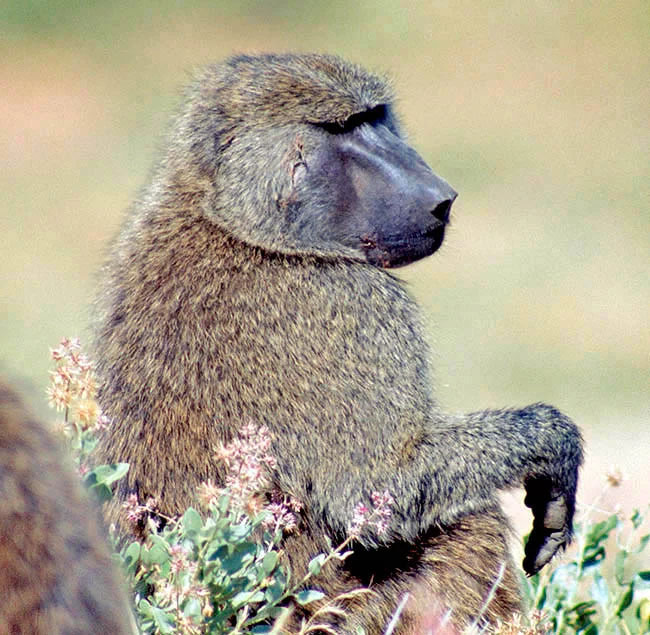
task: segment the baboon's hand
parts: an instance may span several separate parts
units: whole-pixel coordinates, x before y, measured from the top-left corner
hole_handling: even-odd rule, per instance
[[[528,575],[533,575],[546,565],[560,548],[564,548],[570,541],[572,533],[572,520],[574,505],[574,494],[570,492],[563,492],[544,481],[532,481],[526,484],[526,493],[525,504],[532,509],[534,518],[533,527],[526,545],[523,567]]]

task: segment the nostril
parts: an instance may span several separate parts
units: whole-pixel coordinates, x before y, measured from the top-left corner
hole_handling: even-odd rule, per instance
[[[437,205],[432,211],[432,215],[438,220],[446,224],[449,220],[450,212],[453,200],[454,199],[447,199]]]

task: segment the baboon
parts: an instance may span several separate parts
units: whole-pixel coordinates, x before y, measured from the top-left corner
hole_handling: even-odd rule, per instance
[[[89,635],[99,633],[124,634],[136,632],[131,626],[129,606],[100,527],[98,509],[92,509],[59,442],[50,431],[30,414],[16,394],[0,378],[0,634],[67,635]]]
[[[566,416],[547,404],[453,415],[442,411],[432,393],[429,353],[421,313],[406,288],[389,270],[433,254],[442,242],[456,194],[405,141],[386,80],[327,54],[236,56],[206,69],[188,89],[186,100],[172,128],[167,148],[116,240],[105,268],[97,307],[95,351],[101,383],[99,402],[114,422],[100,446],[99,462],[128,461],[131,467],[108,517],[118,523],[118,502],[131,492],[158,500],[164,514],[177,514],[193,501],[199,482],[224,478],[213,448],[231,438],[249,420],[269,427],[278,464],[273,476],[275,487],[303,502],[302,526],[284,545],[292,568],[299,576],[312,556],[343,539],[358,501],[368,502],[372,492],[388,490],[396,500],[388,533],[364,532],[351,557],[316,581],[330,596],[365,584],[376,592],[331,625],[339,632],[382,632],[403,595],[412,594],[401,619],[401,633],[418,632],[447,612],[458,629],[480,616],[485,622],[508,617],[520,607],[515,571],[507,551],[508,526],[497,500],[498,489],[524,485],[534,520],[523,569],[535,573],[570,539],[578,470],[582,454],[580,432]],[[484,606],[494,585],[494,599]]]

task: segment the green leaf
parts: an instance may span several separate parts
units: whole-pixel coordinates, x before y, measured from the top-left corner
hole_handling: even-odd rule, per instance
[[[309,572],[313,575],[318,575],[320,572],[325,561],[327,557],[326,554],[321,553],[315,557],[309,562],[308,567]]]
[[[253,592],[251,591],[243,591],[238,593],[232,598],[231,602],[234,608],[238,608],[246,604],[250,604],[262,602],[264,599],[264,593],[260,591]]]
[[[269,606],[266,600],[266,594],[265,596],[264,604],[255,613],[250,619],[250,623],[256,623],[265,622],[271,619],[276,620],[290,610],[287,607]]]
[[[617,617],[622,617],[622,613],[631,605],[633,599],[634,593],[634,582],[631,582],[628,587],[628,588],[621,599],[618,606],[616,613]]]
[[[230,497],[228,494],[224,494],[219,497],[216,510],[219,516],[222,516],[226,514],[230,505]]]
[[[268,604],[273,604],[277,602],[284,595],[286,588],[283,584],[275,581],[268,586],[265,592],[265,599]]]
[[[153,533],[149,535],[149,539],[152,545],[157,545],[163,549],[168,550],[171,545],[165,538],[158,534]]]
[[[110,485],[124,476],[125,476],[129,468],[129,463],[117,463],[115,464],[102,465],[93,469],[87,474],[86,479],[91,475],[95,476],[96,481]]]
[[[142,599],[138,605],[138,609],[145,617],[149,617],[158,630],[163,635],[171,635],[176,632],[175,625],[175,620],[173,616],[159,608],[152,605],[146,600]]]
[[[646,581],[650,581],[650,570],[647,570],[643,571],[637,572],[637,574],[642,580]]]
[[[316,590],[309,589],[301,591],[295,595],[297,602],[301,605],[306,605],[312,602],[317,601],[325,597],[325,595],[323,592]]]
[[[98,444],[100,438],[92,436],[84,436],[81,440],[81,448],[84,454],[91,454]]]
[[[236,543],[248,537],[252,531],[252,525],[247,521],[237,524],[227,526],[224,530],[224,539],[229,542]]]
[[[144,563],[148,565],[162,564],[168,562],[170,558],[168,550],[158,544],[154,544],[149,549],[145,548],[141,551],[141,558]]]
[[[92,470],[85,476],[84,481],[85,486],[95,495],[100,503],[111,500],[112,496],[112,490],[111,485],[116,481],[123,477],[127,472],[129,467],[129,463],[119,463],[115,464],[98,466]]]
[[[191,507],[186,510],[183,516],[182,523],[184,529],[186,533],[190,535],[198,533],[201,529],[203,525],[202,519],[199,513]]]
[[[605,550],[602,546],[597,548],[592,548],[586,549],[583,561],[583,570],[600,564],[605,558]]]
[[[228,555],[229,550],[227,545],[221,543],[216,540],[211,542],[206,551],[206,561],[212,561],[218,559],[222,559]]]
[[[591,595],[598,604],[602,607],[606,607],[609,600],[609,589],[606,581],[601,575],[595,575],[593,584],[591,586]]]
[[[536,609],[541,610],[544,606],[546,602],[547,595],[547,591],[548,587],[544,586],[540,595],[539,600],[536,606],[535,607]]]
[[[221,568],[228,574],[242,573],[253,561],[256,550],[256,545],[252,543],[242,543],[237,545],[232,554],[226,556],[221,559]]]
[[[275,551],[271,551],[264,555],[262,562],[262,569],[266,575],[270,575],[273,571],[277,565],[278,559],[278,553]]]
[[[183,610],[183,614],[188,617],[198,618],[202,618],[202,609],[200,601],[196,597],[191,597],[187,602]]]
[[[141,547],[140,543],[136,541],[131,543],[124,552],[124,565],[130,574],[135,574],[140,559]]]
[[[616,554],[614,568],[615,577],[619,585],[624,585],[624,570],[627,554],[625,551],[620,551]]]
[[[617,526],[619,521],[618,517],[615,513],[607,519],[592,526],[589,530],[586,537],[587,543],[587,547],[592,546],[596,546],[601,542],[607,539],[611,531]]]
[[[640,622],[645,626],[650,627],[650,599],[646,598],[642,598],[636,609],[636,615]]]
[[[648,544],[650,540],[650,534],[646,534],[640,538],[639,545],[632,552],[636,554],[636,553],[640,553],[645,549]]]
[[[597,604],[593,600],[581,602],[575,605],[566,611],[568,613],[574,613],[581,616],[586,615],[593,615],[596,611],[592,608]]]
[[[581,602],[575,605],[566,612],[567,618],[567,624],[573,627],[574,630],[580,632],[580,633],[593,632],[592,628],[594,624],[591,617],[597,614],[597,611],[593,608],[596,604],[594,600],[586,602]],[[555,607],[556,611],[561,609],[561,605]]]

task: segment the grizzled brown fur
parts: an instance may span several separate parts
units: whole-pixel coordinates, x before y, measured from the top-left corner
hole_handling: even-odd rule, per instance
[[[129,608],[98,521],[97,510],[92,509],[57,439],[28,413],[16,394],[0,380],[0,634],[60,635],[88,635],[98,633],[124,634],[133,632],[129,623]]]
[[[311,557],[325,548],[326,535],[336,544],[344,538],[357,501],[368,502],[371,492],[388,489],[396,499],[388,535],[367,532],[343,566],[324,572],[318,583],[330,595],[368,584],[376,594],[349,608],[347,620],[333,625],[340,632],[382,632],[405,592],[413,595],[401,622],[400,633],[417,632],[450,609],[452,623],[461,628],[477,616],[505,562],[505,575],[485,619],[506,618],[519,608],[519,597],[507,545],[508,527],[497,501],[497,489],[525,484],[536,521],[525,567],[538,570],[569,537],[581,447],[579,432],[566,417],[548,405],[450,416],[441,410],[432,394],[429,355],[420,311],[402,283],[382,267],[427,256],[439,247],[454,193],[444,184],[420,186],[430,171],[402,139],[391,105],[391,92],[383,80],[337,58],[316,55],[237,57],[207,69],[190,88],[163,157],[111,250],[97,307],[96,342],[101,405],[114,421],[98,452],[98,462],[126,460],[131,466],[108,516],[116,522],[119,501],[134,490],[142,500],[155,496],[165,514],[178,514],[193,501],[199,482],[224,476],[213,449],[250,420],[269,426],[276,458],[275,486],[304,503],[301,531],[287,539],[286,552],[298,577]],[[418,176],[394,196],[369,174],[395,150],[405,175],[415,165]],[[416,212],[401,202],[417,190],[420,204],[434,190],[447,197],[431,213],[440,219],[419,232],[413,225]]]

